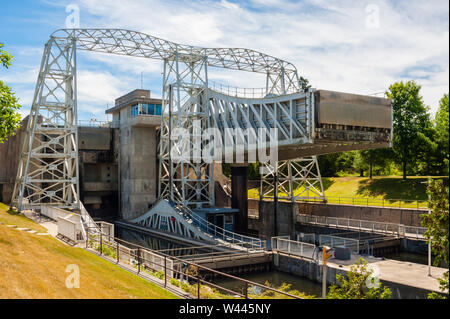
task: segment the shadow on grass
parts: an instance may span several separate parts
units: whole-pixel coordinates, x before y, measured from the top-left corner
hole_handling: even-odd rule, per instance
[[[332,178],[322,178],[322,180],[323,188],[324,192],[334,183],[336,182],[331,179]],[[297,189],[298,189],[301,183],[294,183],[294,188]],[[320,184],[318,184],[315,186],[319,189],[320,188]]]
[[[387,199],[419,200],[427,200],[426,185],[424,182],[428,180],[422,177],[422,178],[411,177],[404,180],[400,178],[391,178],[388,177],[384,178],[369,180],[364,180],[360,182],[357,192],[358,196],[373,197],[381,196]],[[441,178],[432,178],[435,179],[443,179]]]

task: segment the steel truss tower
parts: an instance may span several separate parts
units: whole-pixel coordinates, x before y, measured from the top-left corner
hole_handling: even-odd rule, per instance
[[[79,209],[78,157],[77,126],[76,75],[76,45],[74,39],[59,39],[51,38],[45,46],[34,96],[22,150],[19,161],[16,181],[13,193],[13,203],[19,210],[26,209],[40,208],[41,204],[65,208]]]
[[[177,49],[172,57],[164,60],[163,87],[163,112],[160,136],[160,157],[159,168],[160,174],[159,197],[169,199],[186,206],[202,207],[203,205],[214,206],[214,191],[213,166],[202,160],[202,151],[203,147],[202,134],[210,125],[208,103],[208,85],[207,58],[204,52],[198,52],[198,55],[180,53]],[[184,135],[180,129],[184,129],[188,136]]]

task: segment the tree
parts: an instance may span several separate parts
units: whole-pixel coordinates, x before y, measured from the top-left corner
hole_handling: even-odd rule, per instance
[[[424,144],[431,144],[431,140],[423,133],[428,126],[429,128],[431,121],[427,112],[428,108],[424,105],[422,97],[420,93],[421,86],[413,81],[404,82],[398,82],[391,85],[386,93],[389,98],[393,99],[393,124],[394,128],[393,145],[394,152],[398,161],[402,165],[403,179],[406,179],[407,165],[416,161],[420,151],[424,149]]]
[[[311,89],[311,85],[309,84],[309,80],[301,76],[300,75],[299,84],[300,82],[300,87],[305,91],[309,89],[310,87]]]
[[[6,68],[7,68],[11,65],[12,57],[7,51],[1,49],[4,45],[3,43],[0,43],[0,60],[1,64]]]
[[[443,168],[441,172],[448,174],[449,170],[449,95],[445,94],[440,101],[440,105],[438,110],[435,116],[435,120],[436,140],[440,154],[441,161]]]
[[[338,274],[336,277],[340,285],[332,285],[327,295],[327,299],[389,299],[391,296],[391,292],[389,288],[384,286],[380,283],[376,284],[374,280],[378,279],[372,276],[374,270],[368,269],[367,260],[360,258],[356,263],[351,266],[350,270],[347,274],[348,280],[343,274]],[[367,287],[372,286],[374,287]]]
[[[390,155],[391,149],[374,149],[372,150],[367,150],[359,151],[359,157],[355,161],[355,166],[357,166],[364,170],[368,169],[370,180],[373,176],[373,170],[374,166],[383,167],[387,164],[390,158],[391,154]]]
[[[431,214],[422,214],[421,217],[422,218],[421,222],[422,226],[427,228],[423,236],[429,241],[431,238],[431,247],[435,255],[434,265],[438,265],[441,261],[448,262],[449,258],[449,187],[444,186],[443,181],[433,180],[429,180],[427,190],[427,192],[430,198],[429,207]],[[449,275],[447,270],[442,279],[439,278],[441,289],[448,294],[449,283],[448,278]],[[437,294],[432,294],[432,296],[437,297]]]
[[[8,136],[13,135],[20,125],[21,117],[16,111],[21,107],[18,103],[18,99],[16,98],[14,93],[11,91],[10,87],[0,80],[0,143],[2,143]],[[7,51],[1,50],[4,44],[0,43],[0,62],[7,70],[11,64],[12,57]]]

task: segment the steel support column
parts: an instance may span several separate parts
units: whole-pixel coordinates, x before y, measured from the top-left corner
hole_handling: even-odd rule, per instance
[[[12,198],[12,203],[18,210],[40,208],[41,205],[49,205],[64,208],[79,209],[78,151],[76,81],[76,45],[75,40],[70,38],[62,39],[50,38],[45,47],[28,123],[27,129],[19,162],[17,176]]]

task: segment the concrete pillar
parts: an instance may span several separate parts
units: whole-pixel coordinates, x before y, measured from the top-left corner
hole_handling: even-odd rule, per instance
[[[248,203],[247,176],[248,166],[237,166],[231,165],[231,187],[232,191],[231,206],[233,208],[239,209],[239,212],[235,216],[235,231],[242,233],[248,233]]]

